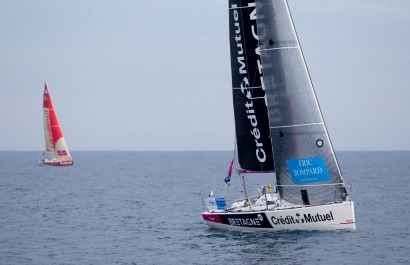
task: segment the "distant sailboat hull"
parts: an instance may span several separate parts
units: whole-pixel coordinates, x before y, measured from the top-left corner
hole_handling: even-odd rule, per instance
[[[43,161],[39,161],[39,164],[43,165],[56,166],[72,166],[74,164],[73,161],[53,161],[41,160]]]
[[[275,210],[236,212],[204,212],[202,215],[206,223],[213,228],[228,230],[274,231],[289,230],[356,230],[354,210],[354,203],[351,201],[347,201],[333,204],[316,206],[309,206],[289,208],[276,208]]]

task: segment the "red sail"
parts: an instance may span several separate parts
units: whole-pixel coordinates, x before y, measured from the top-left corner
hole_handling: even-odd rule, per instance
[[[41,164],[62,166],[73,165],[73,161],[62,133],[52,101],[50,95],[48,88],[47,83],[45,83],[43,99],[43,117],[44,127],[45,143],[46,147],[47,157],[42,160]],[[52,155],[52,158],[49,156]]]

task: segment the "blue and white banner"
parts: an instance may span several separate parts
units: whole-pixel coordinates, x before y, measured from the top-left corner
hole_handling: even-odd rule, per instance
[[[331,178],[328,171],[324,161],[322,157],[317,157],[313,158],[308,158],[292,160],[286,160],[286,162],[290,175],[292,179],[295,184],[302,184],[329,181]]]

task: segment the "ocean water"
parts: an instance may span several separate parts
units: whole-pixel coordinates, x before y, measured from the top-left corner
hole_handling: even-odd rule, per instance
[[[338,152],[337,156],[346,182],[352,184],[357,226],[357,230],[352,232],[320,232],[316,231],[294,232],[230,232],[211,229],[202,220],[202,200],[212,189],[216,195],[224,196],[226,192],[223,183],[233,152],[71,152],[76,162],[73,167],[49,167],[36,165],[40,152],[0,152],[0,264],[262,264],[410,264],[410,215],[409,211],[410,195],[410,152]],[[256,191],[256,185],[271,182],[270,175],[265,179],[246,178],[248,191]],[[240,181],[234,177],[229,193],[229,197],[240,196]]]

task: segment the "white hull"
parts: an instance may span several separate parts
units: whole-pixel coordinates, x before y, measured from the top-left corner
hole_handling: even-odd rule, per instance
[[[73,161],[72,160],[68,161],[58,161],[54,160],[56,161],[48,160],[42,160],[38,162],[40,165],[44,165],[59,166],[71,166],[73,165]]]
[[[229,230],[273,231],[290,230],[356,230],[354,210],[354,203],[351,201],[337,203],[315,206],[309,206],[286,208],[277,208],[273,210],[237,212],[204,212],[202,215],[207,224],[214,228]]]

